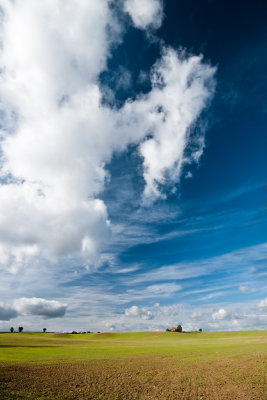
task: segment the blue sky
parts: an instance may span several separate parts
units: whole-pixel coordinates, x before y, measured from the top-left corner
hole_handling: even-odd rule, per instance
[[[1,2],[1,61],[0,88],[1,127],[0,222],[0,331],[21,325],[27,330],[43,329],[68,331],[75,330],[109,331],[160,330],[180,324],[187,330],[202,328],[206,330],[267,329],[266,161],[267,90],[267,63],[265,47],[267,32],[265,18],[267,7],[262,1],[202,1],[140,0],[100,1],[95,5],[73,0],[41,3],[5,0]]]

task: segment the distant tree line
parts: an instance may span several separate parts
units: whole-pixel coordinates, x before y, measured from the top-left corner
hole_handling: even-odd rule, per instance
[[[18,327],[18,331],[19,333],[23,332],[23,327],[19,326],[21,327]],[[14,331],[14,327],[10,327],[10,332],[13,333]]]
[[[89,331],[85,331],[81,332],[77,331],[73,331],[70,333],[75,334],[87,334],[85,333],[89,334],[94,332]],[[23,328],[21,325],[19,328],[18,326],[18,331],[19,333],[23,332]],[[13,326],[11,327],[10,328],[10,332],[13,333],[15,332],[15,330]],[[47,328],[43,328],[42,330],[44,334],[45,333],[47,332]],[[96,332],[99,333],[101,332]]]
[[[19,333],[23,332],[23,327],[18,327],[18,331]],[[14,327],[10,327],[10,332],[13,333],[14,333]]]
[[[19,333],[23,332],[23,328],[21,325],[19,328],[18,326],[18,331]],[[14,327],[10,327],[10,332],[13,333],[14,333]],[[47,329],[45,328],[43,328],[43,332],[45,333]]]

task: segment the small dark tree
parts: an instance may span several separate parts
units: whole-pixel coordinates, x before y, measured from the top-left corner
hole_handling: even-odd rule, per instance
[[[176,331],[178,332],[182,332],[182,326],[180,325],[178,325]]]
[[[166,332],[169,332],[171,330],[168,328],[167,327]]]
[[[10,330],[11,333],[15,332],[14,331],[14,327],[11,327]]]
[[[198,328],[200,329],[197,331],[202,332],[202,328]]]
[[[45,328],[43,328],[43,333],[45,333],[47,329]]]
[[[23,327],[19,327],[18,330],[19,333],[23,332]]]

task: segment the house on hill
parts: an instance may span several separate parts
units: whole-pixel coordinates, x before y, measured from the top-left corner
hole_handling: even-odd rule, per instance
[[[173,327],[170,329],[166,329],[167,331],[172,332],[182,332],[182,326],[180,325],[176,326],[178,327]]]

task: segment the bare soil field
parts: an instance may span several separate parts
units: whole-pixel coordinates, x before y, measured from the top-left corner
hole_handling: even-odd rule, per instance
[[[118,400],[173,400],[267,400],[267,362],[266,351],[256,351],[253,346],[251,352],[232,354],[215,354],[205,357],[204,353],[196,357],[184,355],[144,354],[122,356],[110,359],[90,359],[77,362],[39,363],[33,362],[21,363],[0,362],[0,400],[26,399],[47,400],[83,400],[87,399]],[[84,346],[84,341],[79,342]],[[179,340],[178,346],[182,346]],[[79,341],[75,340],[77,346]]]
[[[266,384],[266,359],[259,356],[253,359],[243,357],[239,359],[223,359],[210,362],[178,362],[169,357],[139,356],[120,360],[112,361],[108,360],[94,361],[81,364],[37,365],[26,364],[6,365],[0,365],[0,387],[1,399],[56,399],[62,399],[71,400],[76,399],[135,400],[179,399],[202,400],[233,400],[237,399],[248,400],[267,400]]]

